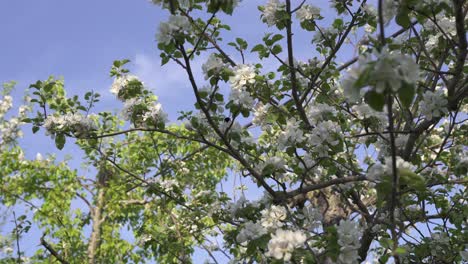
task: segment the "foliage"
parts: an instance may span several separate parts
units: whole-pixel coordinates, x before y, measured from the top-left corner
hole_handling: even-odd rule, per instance
[[[128,60],[114,61],[110,74],[115,80],[110,90],[123,105],[121,115],[104,112],[91,114],[101,95],[93,92],[85,93],[84,98],[66,96],[64,81],[51,78],[31,85],[32,97],[16,117],[6,118],[5,114],[12,105],[6,88],[0,110],[2,134],[1,173],[2,201],[7,207],[22,203],[35,210],[33,220],[43,232],[42,248],[31,259],[38,263],[53,259],[63,263],[140,263],[154,259],[162,263],[189,263],[196,247],[203,248],[215,262],[229,258],[232,263],[359,263],[367,260],[371,263],[461,263],[468,260],[466,227],[468,208],[466,203],[467,159],[467,75],[466,2],[459,0],[445,1],[379,0],[376,7],[366,1],[333,1],[330,10],[338,17],[328,21],[321,10],[306,1],[270,0],[259,8],[261,21],[269,27],[261,43],[252,44],[238,36],[226,41],[231,26],[222,23],[223,14],[236,14],[237,0],[152,0],[171,14],[167,21],[161,23],[156,36],[162,64],[177,63],[186,75],[196,100],[194,110],[180,113],[180,125],[171,124],[154,94],[127,68]],[[59,149],[67,147],[70,141],[83,151],[84,162],[93,169],[83,176],[66,161],[59,162],[52,156],[28,161],[17,142],[22,122],[31,124],[34,134],[43,127]],[[252,202],[243,195],[238,200],[219,189],[223,180],[237,175],[248,178],[264,197]],[[311,38],[314,58],[297,58],[298,37]],[[354,48],[359,55],[342,64],[337,61],[343,52]],[[206,81],[199,82],[193,68],[201,66]],[[135,243],[121,236],[125,227],[135,236]],[[73,206],[76,200],[88,206],[85,212]],[[203,65],[194,65],[197,55],[208,59]],[[224,243],[213,245],[220,238]]]

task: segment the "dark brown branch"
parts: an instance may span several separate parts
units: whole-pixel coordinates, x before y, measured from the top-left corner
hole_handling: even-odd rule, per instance
[[[45,247],[47,251],[55,257],[60,263],[65,264],[69,264],[69,262],[64,259],[51,245],[47,243],[44,239],[45,233],[40,239],[40,241],[41,245]]]

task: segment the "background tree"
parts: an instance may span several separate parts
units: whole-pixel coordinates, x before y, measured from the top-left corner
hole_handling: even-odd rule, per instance
[[[177,164],[179,159],[192,163],[200,176],[178,177],[179,171],[169,170],[174,183],[160,185],[165,190],[164,203],[148,201],[142,214],[121,216],[128,221],[141,223],[138,235],[146,235],[144,254],[154,254],[160,262],[187,263],[195,245],[201,246],[208,250],[213,262],[229,259],[234,263],[359,263],[367,260],[379,263],[460,263],[467,260],[466,245],[468,241],[466,230],[467,212],[466,197],[467,153],[466,98],[468,89],[466,23],[467,3],[461,0],[446,1],[380,0],[374,5],[365,1],[333,1],[330,10],[337,18],[326,18],[319,8],[306,1],[269,0],[259,8],[261,20],[270,28],[261,42],[250,47],[245,39],[229,36],[230,26],[223,23],[226,14],[234,14],[239,1],[221,0],[152,0],[170,13],[168,21],[160,24],[156,37],[163,64],[176,63],[186,75],[195,96],[195,110],[180,113],[185,126],[171,129],[165,128],[165,116],[155,97],[124,66],[128,60],[115,61],[111,73],[116,78],[111,90],[123,104],[123,117],[127,126],[105,125],[110,115],[103,112],[96,117],[88,115],[89,109],[73,98],[66,98],[58,80],[51,80],[36,83],[33,101],[41,112],[23,121],[32,123],[36,130],[42,126],[54,137],[57,147],[62,149],[67,138],[76,138],[98,171],[96,202],[113,179],[122,179],[124,174],[141,183],[146,183],[145,172],[165,172],[166,162]],[[232,202],[225,193],[214,190],[222,175],[233,177],[235,171],[249,180],[266,194],[259,201],[249,201],[244,195]],[[124,135],[127,139],[149,134],[151,140],[140,142],[127,150],[111,144]],[[304,39],[311,41],[311,57],[301,58],[295,52]],[[171,154],[166,161],[159,154],[159,144],[151,144],[155,137],[164,139]],[[194,58],[204,55],[208,58],[202,66],[204,80],[194,73]],[[124,160],[138,152],[160,158],[159,163],[145,162],[143,155],[133,160]],[[224,243],[216,247],[206,247],[207,236],[224,238]],[[354,49],[358,55],[341,64],[336,59]],[[226,155],[233,164],[233,173],[225,174]],[[190,153],[202,148],[204,154],[198,160]],[[153,192],[155,186],[143,184],[141,192]],[[102,139],[110,140],[109,148],[99,149]],[[95,94],[90,93],[85,100],[92,106]],[[185,152],[184,144],[197,146]]]

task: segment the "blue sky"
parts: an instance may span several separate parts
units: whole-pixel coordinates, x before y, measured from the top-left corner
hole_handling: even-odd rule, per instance
[[[176,65],[172,64],[160,68],[159,54],[156,46],[155,35],[159,22],[164,21],[168,14],[145,0],[90,0],[74,1],[52,0],[33,1],[19,0],[0,0],[0,31],[2,38],[0,45],[0,83],[15,79],[18,83],[14,96],[17,103],[26,88],[32,83],[52,75],[64,77],[68,94],[83,94],[87,91],[92,90],[100,92],[104,98],[97,110],[117,110],[121,108],[121,104],[108,91],[112,81],[108,74],[113,60],[127,58],[131,60],[131,68],[159,97],[170,118],[174,121],[177,115],[177,110],[191,109],[194,101],[194,97],[184,72]],[[256,6],[266,2],[262,0],[244,0],[237,11],[237,15],[230,17],[224,16],[227,22],[232,28],[232,33],[225,36],[226,43],[239,36],[249,41],[251,47],[260,42],[265,33],[274,30],[258,23],[260,14]],[[25,139],[21,141],[30,158],[34,157],[36,152],[57,152],[51,140],[43,136],[42,140],[30,139],[31,134],[26,132]],[[296,57],[300,59],[313,57],[316,52],[314,48],[309,45],[312,35],[295,35],[297,48]],[[196,75],[201,82],[203,77],[200,67],[206,55],[194,61]],[[59,158],[77,151],[68,144],[64,150],[58,153]],[[330,6],[328,0],[308,1],[325,9]],[[34,250],[38,242],[31,238],[25,246],[30,250]],[[347,50],[346,54],[342,54],[340,61],[344,61],[353,56],[353,50]],[[326,21],[333,19],[329,12],[325,10],[321,14],[327,17]],[[255,54],[246,58],[256,63]],[[273,64],[264,64],[265,69],[272,69]],[[78,160],[75,165],[79,167]]]

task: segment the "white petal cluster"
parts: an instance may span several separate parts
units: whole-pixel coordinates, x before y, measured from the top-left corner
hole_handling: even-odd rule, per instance
[[[407,83],[412,84],[416,83],[419,79],[419,67],[418,65],[411,56],[395,51],[391,52],[384,48],[382,52],[375,52],[377,59],[376,63],[373,65],[374,69],[375,81],[376,85],[375,86],[377,92],[382,93],[385,89],[385,83],[389,84],[393,91],[397,91],[401,86],[401,81],[405,81]]]
[[[148,122],[148,121],[154,124],[157,123],[163,122],[163,123],[167,122],[167,115],[164,111],[163,113],[162,105],[160,103],[156,103],[148,107],[148,111],[143,115],[143,121]]]
[[[237,242],[241,243],[256,239],[266,234],[267,232],[265,228],[260,224],[256,222],[249,221],[247,222],[246,222],[236,238]]]
[[[285,4],[281,2],[278,0],[269,0],[267,4],[264,7],[262,14],[264,20],[267,24],[268,26],[272,26],[276,24],[277,20],[277,12],[281,10],[285,10]]]
[[[367,3],[362,6],[364,12],[370,16],[377,17],[378,15],[377,9],[372,5]]]
[[[176,187],[178,187],[178,182],[175,180],[164,180],[159,183],[163,189],[167,192],[174,191],[172,190]]]
[[[284,169],[286,165],[286,163],[284,159],[280,157],[276,156],[272,156],[274,157],[269,157],[263,162],[256,166],[256,170],[261,173],[265,167],[269,166],[269,165],[271,166],[276,170]]]
[[[398,1],[392,0],[385,0],[382,2],[383,20],[386,25],[396,16],[398,9]]]
[[[3,117],[5,114],[7,112],[12,108],[13,104],[13,100],[11,96],[7,95],[5,96],[4,96],[3,100],[0,100],[0,118],[4,118]]]
[[[307,107],[306,112],[308,118],[311,122],[315,124],[323,120],[323,117],[327,114],[335,114],[336,112],[335,108],[329,105],[325,104],[318,103],[314,103]]]
[[[162,22],[159,26],[158,32],[156,36],[158,43],[168,44],[173,41],[176,36],[179,36],[184,34],[188,34],[191,29],[190,23],[187,17],[183,16],[175,15],[171,15],[168,22]]]
[[[309,204],[310,205],[305,206],[302,211],[304,218],[304,227],[309,230],[313,230],[320,227],[321,226],[321,222],[323,218],[322,214],[319,209],[316,208]]]
[[[388,85],[396,93],[402,86],[403,81],[409,84],[415,84],[419,79],[419,67],[418,65],[411,56],[395,51],[390,51],[385,48],[380,52],[374,50],[373,54],[368,54],[360,57],[359,60],[358,67],[350,70],[347,77],[343,80],[342,85],[346,95],[351,102],[357,102],[361,97],[361,91],[360,87],[356,88],[355,85],[356,82],[362,74],[367,74],[368,78],[366,85],[371,86],[377,93],[383,93]]]
[[[377,163],[371,166],[368,170],[367,175],[366,175],[368,179],[375,181],[380,181],[384,175],[391,175],[393,174],[392,163],[392,157],[386,157],[385,159],[385,163],[383,164]],[[402,159],[402,158],[398,156],[397,155],[396,160],[397,169],[406,169],[411,171],[415,171],[415,167],[410,163]]]
[[[280,149],[284,149],[291,145],[293,145],[296,143],[301,142],[305,139],[304,136],[302,129],[300,129],[300,121],[295,121],[297,120],[293,118],[288,120],[286,126],[282,132],[280,134],[278,138],[278,148]]]
[[[338,34],[339,32],[339,30],[334,27],[331,26],[331,27],[321,29],[321,32],[318,32],[313,36],[312,41],[313,43],[317,43],[321,41],[327,41],[334,35]]]
[[[438,32],[438,30],[442,35],[443,33],[450,35],[455,35],[456,33],[456,25],[455,18],[453,17],[448,17],[443,13],[439,13],[435,18],[435,24],[433,20],[428,19],[424,25],[425,28],[431,30]],[[440,32],[441,29],[444,32]]]
[[[311,5],[303,4],[300,9],[296,11],[296,17],[301,21],[316,19],[316,18],[320,17],[320,8]]]
[[[447,104],[448,102],[446,98],[442,89],[438,89],[433,92],[431,91],[427,91],[423,94],[423,98],[419,103],[419,107],[422,115],[425,115],[426,119],[431,120],[434,118],[442,116],[448,113]]]
[[[255,68],[251,65],[247,65],[243,64],[235,67],[233,71],[234,71],[234,76],[231,76],[229,80],[232,89],[240,89],[246,85],[255,83],[255,79],[256,73]]]
[[[293,251],[297,248],[302,247],[306,240],[306,236],[303,232],[299,231],[295,231],[289,230],[278,229],[272,236],[268,244],[268,250],[266,254],[267,256],[272,257],[279,260],[288,261],[291,259]]]
[[[97,129],[95,122],[91,119],[91,115],[85,116],[79,113],[67,113],[64,115],[49,115],[44,122],[44,127],[48,133],[53,134],[57,132],[72,132],[78,136],[82,136],[87,135],[92,131]]]
[[[19,118],[14,117],[9,119],[8,122],[1,122],[0,125],[0,145],[6,144],[14,141],[19,138],[23,136],[23,132],[21,131],[20,127],[23,123],[21,122]]]
[[[353,112],[355,112],[359,118],[363,119],[372,118],[376,118],[379,122],[379,123],[383,125],[386,124],[387,120],[387,116],[385,112],[380,112],[376,111],[366,104],[360,104],[352,107]]]
[[[350,220],[341,220],[339,225],[337,226],[338,242],[340,249],[340,254],[338,258],[338,263],[345,264],[351,264],[358,263],[358,251],[360,244],[360,239],[362,232],[359,227],[358,223],[354,222]]]
[[[202,66],[202,70],[205,76],[205,79],[207,79],[211,76],[210,75],[209,73],[213,74],[215,73],[219,73],[222,69],[222,68],[226,67],[226,66],[222,60],[223,59],[221,59],[213,53],[214,54],[210,54],[207,60]]]
[[[234,203],[231,202],[226,205],[226,210],[230,213],[232,217],[236,216],[240,210],[244,208],[251,203],[243,196],[242,196]]]
[[[269,208],[267,208],[261,211],[261,219],[260,221],[262,226],[265,228],[272,230],[282,227],[284,225],[283,221],[285,221],[287,217],[287,212],[286,208],[282,206],[273,205]]]
[[[254,99],[246,89],[246,87],[240,87],[242,88],[232,89],[229,98],[230,102],[231,101],[235,104],[247,109],[249,109],[253,108],[254,104]]]
[[[340,129],[338,124],[332,121],[328,120],[329,121],[319,122],[310,135],[307,135],[307,139],[309,144],[314,147],[313,151],[318,153],[319,156],[324,157],[328,156],[329,145],[334,146],[340,143],[337,137],[340,133]]]
[[[267,124],[266,119],[268,114],[269,108],[272,106],[268,103],[264,105],[262,102],[259,102],[255,107],[253,115],[253,119],[252,122],[253,124],[259,126],[263,126]]]
[[[127,74],[129,75],[123,75],[116,78],[115,78],[113,83],[110,89],[110,92],[115,95],[116,95],[118,99],[123,101],[124,99],[120,96],[119,95],[121,91],[127,88],[129,83],[132,81],[139,81],[138,77],[133,75]]]
[[[130,98],[124,102],[124,106],[122,110],[123,119],[128,121],[133,119],[132,118],[134,112],[137,107],[142,105],[144,103],[142,99],[138,98]]]

